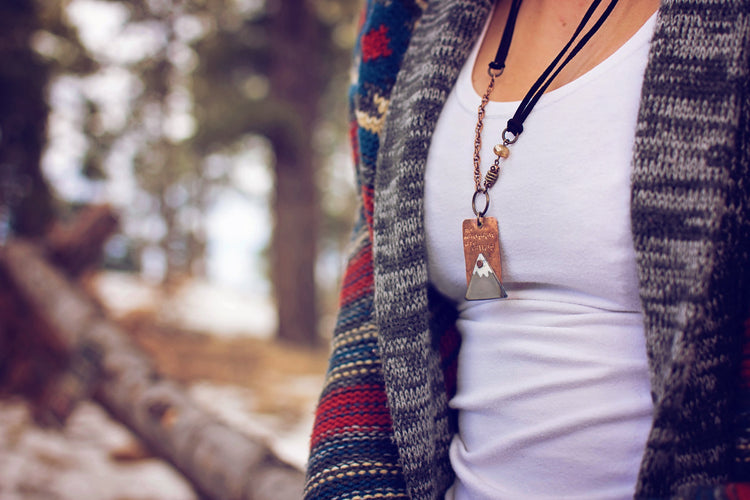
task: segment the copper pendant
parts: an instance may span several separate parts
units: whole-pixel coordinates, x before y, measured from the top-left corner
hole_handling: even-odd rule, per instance
[[[463,241],[465,258],[467,289],[465,300],[479,300],[507,298],[507,294],[502,284],[501,256],[500,252],[498,223],[495,217],[483,217],[463,220]]]

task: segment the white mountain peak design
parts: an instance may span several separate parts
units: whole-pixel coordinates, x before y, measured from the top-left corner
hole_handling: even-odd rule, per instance
[[[482,253],[480,253],[477,258],[473,271],[472,275],[477,275],[482,277],[486,277],[495,273],[491,267]]]

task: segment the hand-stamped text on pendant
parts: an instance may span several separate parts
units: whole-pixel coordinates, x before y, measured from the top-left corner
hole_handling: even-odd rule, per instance
[[[463,220],[463,242],[465,258],[466,274],[467,286],[470,281],[474,267],[480,254],[484,256],[487,261],[496,274],[498,279],[501,280],[501,258],[499,244],[499,233],[497,220],[493,217],[482,217],[482,222],[480,227],[476,218]]]
[[[470,248],[474,252],[488,254],[493,252],[498,244],[497,237],[489,232],[485,233],[468,232],[470,233],[464,233],[464,246]]]

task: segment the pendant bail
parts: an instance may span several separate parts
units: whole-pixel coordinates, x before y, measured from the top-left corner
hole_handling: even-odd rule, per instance
[[[472,207],[473,211],[477,217],[479,223],[488,210],[490,204],[490,200],[489,195],[486,188],[480,186],[480,187],[476,189],[474,194],[472,198]],[[478,210],[477,205],[477,197],[479,194],[483,194],[485,198],[485,202],[484,206],[482,210]]]
[[[505,128],[502,133],[502,137],[504,145],[511,145],[515,143],[518,139],[519,135],[513,132],[507,128]],[[508,138],[507,134],[511,134],[512,136],[513,137]]]
[[[491,62],[488,66],[487,74],[493,79],[498,77],[503,74],[504,70],[504,65],[502,66],[495,65],[495,63]]]

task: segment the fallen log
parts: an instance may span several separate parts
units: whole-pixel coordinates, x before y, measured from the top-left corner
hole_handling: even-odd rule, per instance
[[[75,391],[95,390],[94,398],[118,420],[125,424],[154,451],[172,463],[195,487],[204,496],[219,500],[284,500],[300,498],[304,476],[300,471],[278,459],[266,445],[232,429],[192,401],[182,386],[159,375],[151,361],[141,353],[120,328],[105,317],[88,297],[62,273],[49,263],[39,248],[27,242],[15,240],[0,248],[0,267],[9,278],[16,292],[23,297],[33,313],[41,318],[73,358],[83,359],[83,376],[76,378],[75,370],[71,374]],[[70,401],[61,401],[59,411],[64,414]]]

